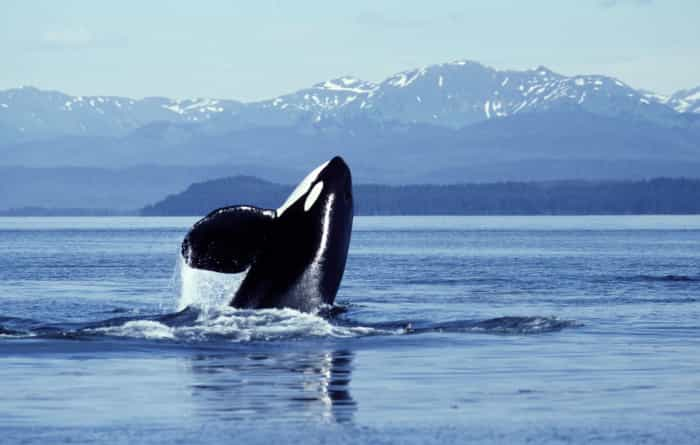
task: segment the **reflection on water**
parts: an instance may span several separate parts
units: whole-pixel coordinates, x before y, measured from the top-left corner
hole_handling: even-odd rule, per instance
[[[350,385],[354,353],[347,350],[332,351],[298,351],[291,353],[251,353],[243,355],[197,355],[192,357],[190,368],[193,376],[192,395],[202,417],[216,416],[223,420],[241,421],[262,418],[267,422],[292,418],[325,423],[341,423],[352,422],[357,406],[350,393]]]

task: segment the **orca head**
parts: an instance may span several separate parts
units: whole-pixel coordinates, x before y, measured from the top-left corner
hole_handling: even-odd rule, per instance
[[[286,200],[277,210],[277,218],[292,214],[298,217],[308,214],[307,219],[319,219],[314,217],[319,215],[319,211],[324,209],[329,201],[333,213],[352,214],[353,206],[352,183],[351,174],[347,165],[339,155],[322,164],[313,170],[303,179]]]
[[[332,304],[343,276],[351,236],[354,208],[351,173],[349,168],[341,157],[337,156],[315,169],[304,178],[277,211],[276,232],[277,244],[295,252],[285,252],[284,256],[295,256],[299,266],[303,268],[303,272],[313,271],[314,286],[325,304]],[[296,273],[303,275],[299,269]]]

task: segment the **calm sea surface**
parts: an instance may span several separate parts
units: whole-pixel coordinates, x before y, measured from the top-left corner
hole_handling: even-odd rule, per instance
[[[336,302],[348,310],[332,320],[288,310],[240,311],[224,306],[235,280],[219,274],[188,270],[178,262],[179,243],[194,218],[0,218],[0,442],[224,443],[700,443],[700,216],[609,216],[595,217],[356,217],[346,274]]]

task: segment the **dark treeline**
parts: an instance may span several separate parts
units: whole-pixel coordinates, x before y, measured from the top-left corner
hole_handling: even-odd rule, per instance
[[[479,184],[386,186],[382,185],[356,185],[354,189],[356,214],[363,215],[484,215],[593,214],[700,214],[700,180],[659,178],[645,181],[604,181],[600,182],[580,181],[514,182]],[[275,184],[250,177],[239,176],[194,184],[185,191],[141,210],[142,215],[203,215],[215,208],[231,205],[246,204],[269,208],[277,208],[292,190],[291,186]]]
[[[141,214],[147,216],[181,216],[204,215],[213,209],[230,205],[246,204],[266,208],[277,208],[294,188],[290,186],[271,183],[254,177],[246,176],[236,176],[197,183],[193,184],[183,192],[175,195],[170,195],[160,202],[142,209]]]

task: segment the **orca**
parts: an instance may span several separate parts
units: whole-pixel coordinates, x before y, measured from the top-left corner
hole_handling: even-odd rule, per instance
[[[249,205],[230,206],[215,210],[194,224],[182,241],[181,254],[186,264],[193,268],[231,274],[242,274],[241,284],[232,297],[230,305],[237,308],[257,309],[264,308],[290,308],[305,312],[316,312],[333,304],[344,273],[351,234],[353,218],[353,195],[350,169],[341,157],[337,156],[308,173],[278,210],[264,209]]]

